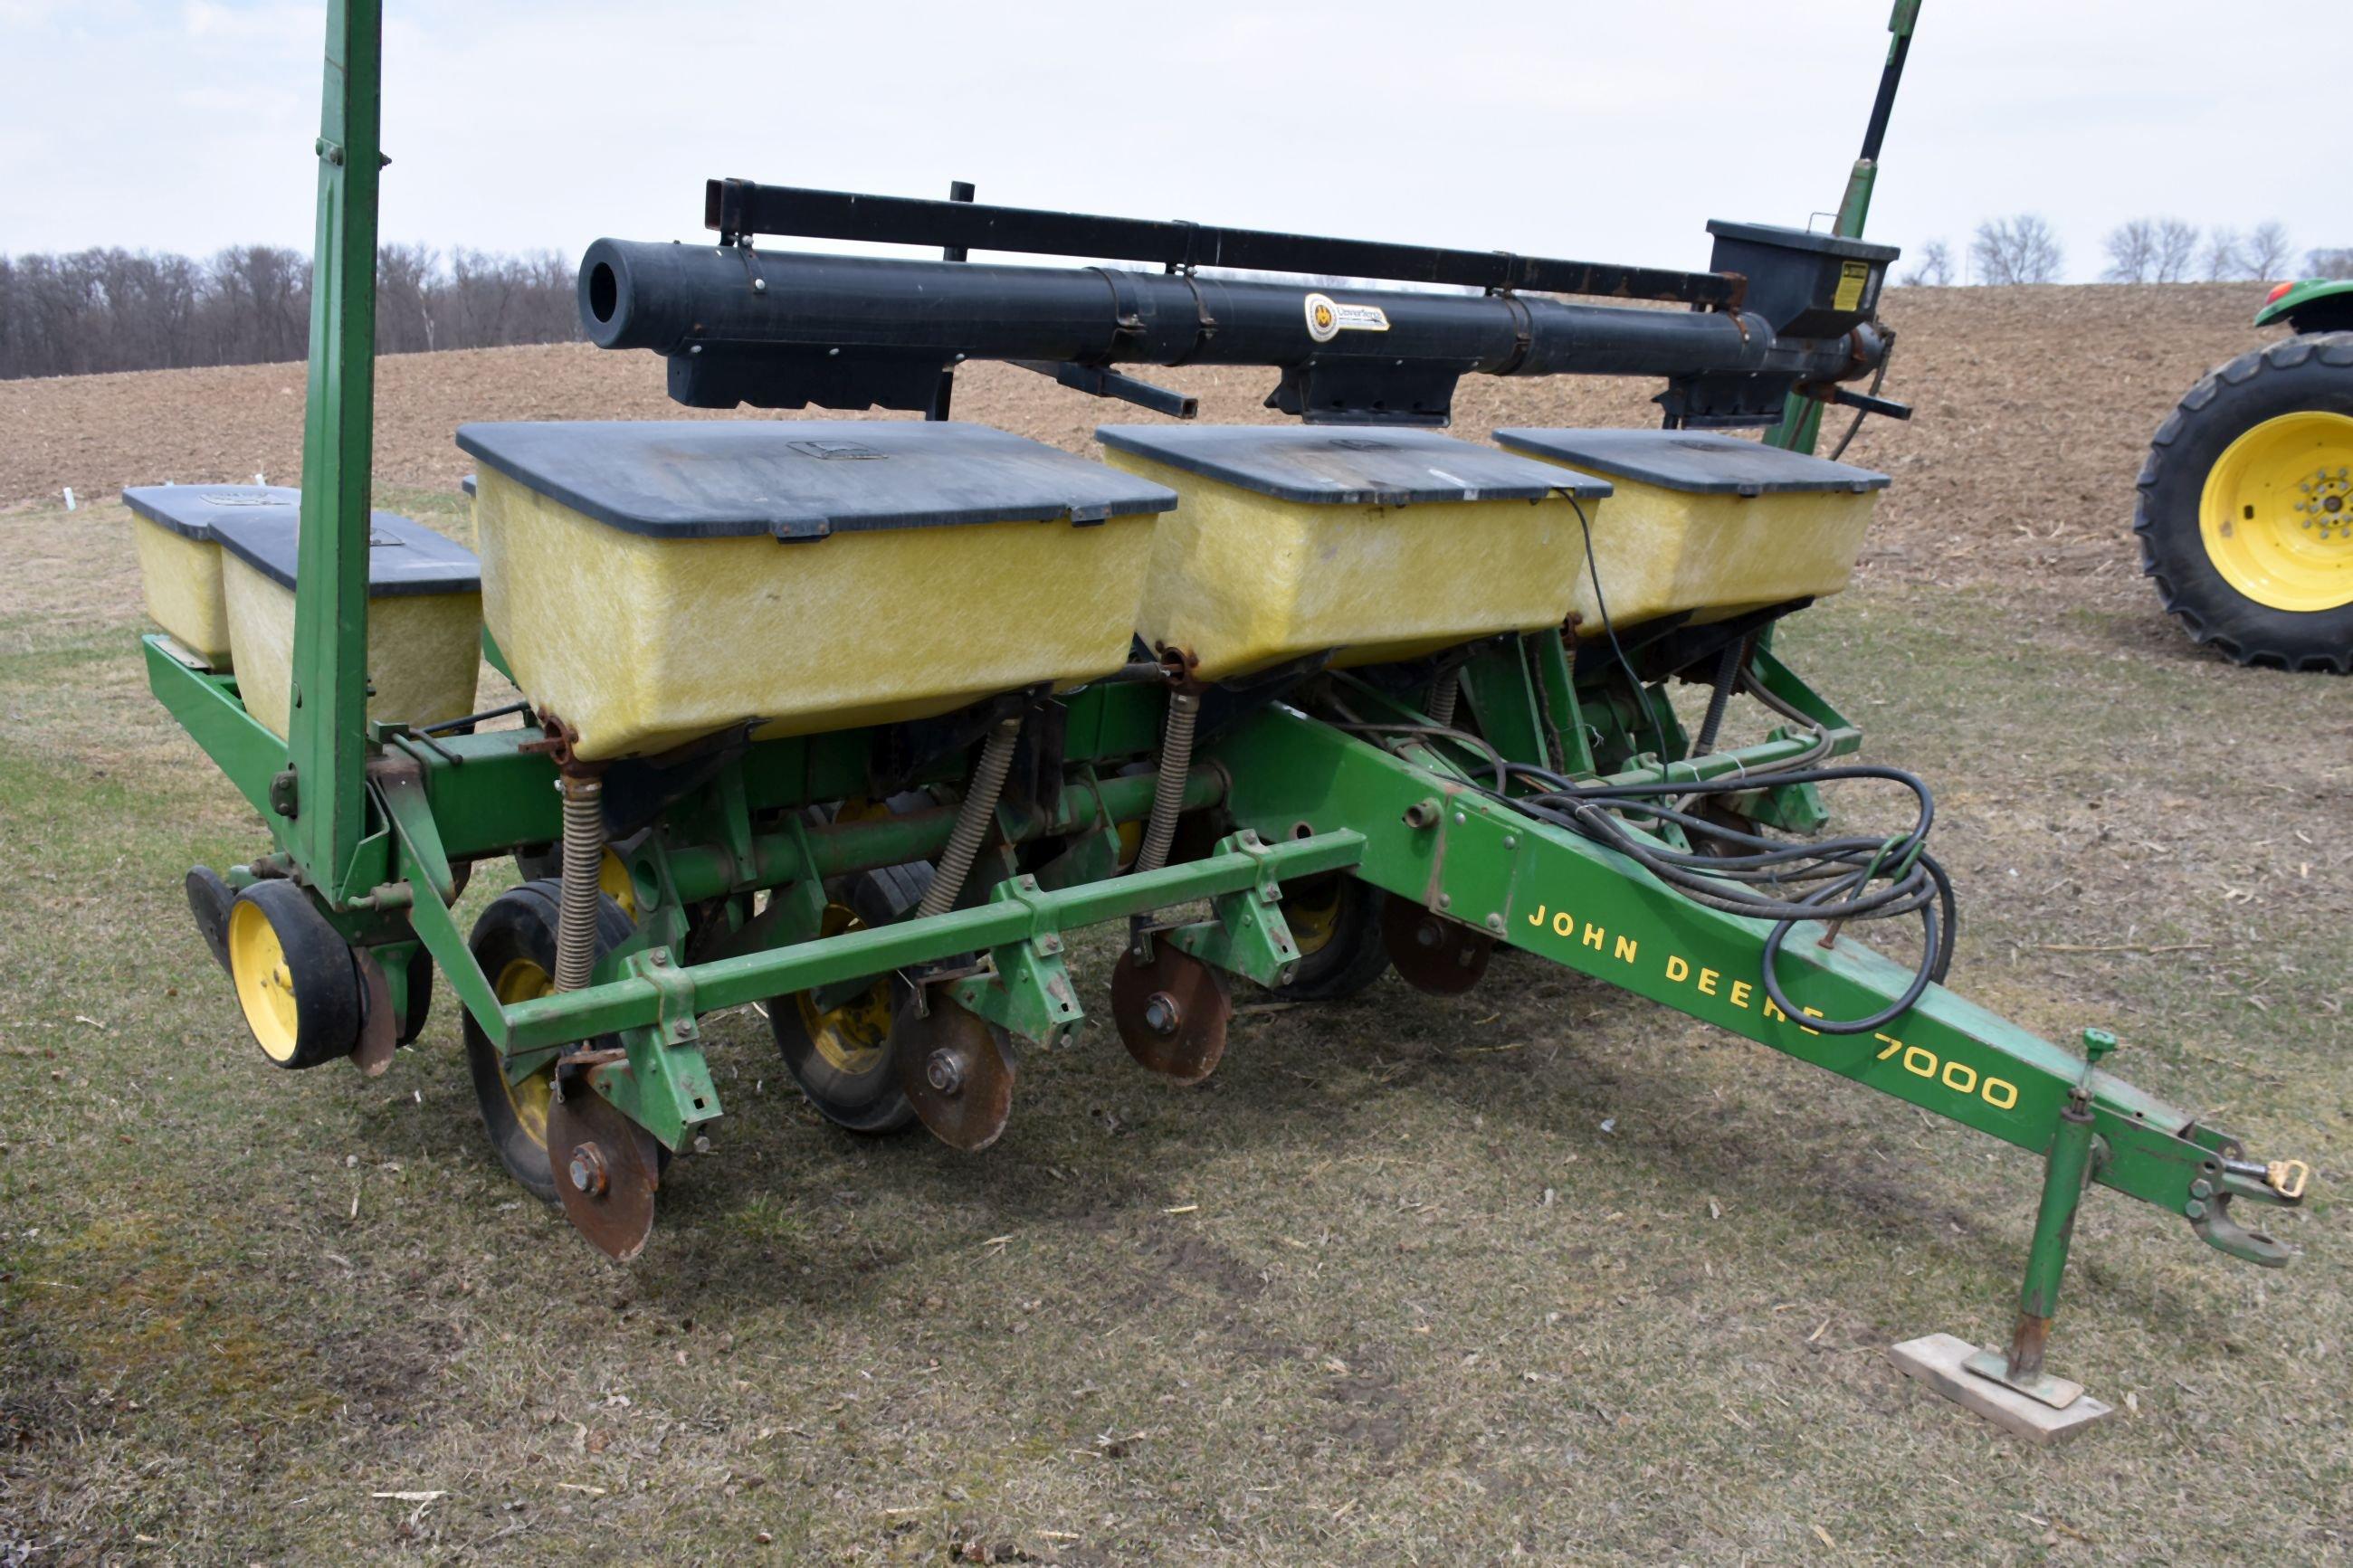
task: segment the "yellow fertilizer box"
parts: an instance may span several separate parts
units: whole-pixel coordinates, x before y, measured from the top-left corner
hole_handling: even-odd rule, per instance
[[[475,504],[489,626],[525,696],[576,729],[585,760],[655,752],[743,723],[765,737],[921,719],[1026,686],[1081,684],[1125,662],[1156,515],[1176,504],[1170,490],[1007,432],[965,423],[872,420],[479,424],[460,427],[458,444],[480,461]]]
[[[223,585],[222,552],[215,533],[216,525],[230,518],[291,513],[299,505],[299,491],[290,488],[248,485],[164,485],[125,489],[121,498],[132,513],[134,542],[148,616],[185,648],[217,670],[230,668],[232,657]]]
[[[380,511],[372,516],[368,558],[368,714],[374,721],[424,725],[461,718],[473,711],[480,652],[481,604],[480,569],[471,552],[410,520]],[[289,733],[299,523],[297,506],[258,509],[215,530],[224,551],[224,595],[240,697],[254,718],[281,738]]]
[[[1583,531],[1570,496],[1588,509],[1610,492],[1608,483],[1424,430],[1349,426],[1111,426],[1097,430],[1113,465],[1174,488],[1181,500],[1158,528],[1138,630],[1147,645],[1187,650],[1204,680],[1230,678],[1329,649],[1337,667],[1412,658],[1488,634],[1557,626],[1571,606],[1585,564]]]
[[[1745,611],[1835,594],[1848,584],[1880,490],[1890,483],[1883,474],[1718,433],[1692,430],[1519,428],[1494,431],[1497,443],[1549,462],[1609,477],[1617,488],[1604,513],[1594,519],[1593,563],[1601,587],[1598,604],[1590,583],[1582,585],[1576,607],[1584,618],[1581,636],[1599,636],[1603,609],[1621,627],[1680,613],[1697,624],[1721,620]]]

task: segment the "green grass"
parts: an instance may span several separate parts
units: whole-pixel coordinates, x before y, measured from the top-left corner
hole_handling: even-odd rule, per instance
[[[2338,831],[2353,728],[2342,682],[2224,669],[2174,647],[2164,626],[2024,597],[1866,589],[1797,621],[1781,649],[1871,730],[1867,753],[1928,776],[1966,910],[1956,988],[2058,1039],[2100,1023],[2125,1036],[2116,1070],[2318,1169],[2319,1200],[2279,1228],[2308,1254],[2266,1275],[2204,1248],[2180,1222],[2102,1193],[2085,1209],[2053,1363],[2126,1410],[2070,1449],[2028,1450],[1907,1384],[1883,1354],[1892,1341],[1941,1329],[1990,1342],[2005,1330],[2037,1177],[2015,1152],[1570,974],[1506,956],[1473,996],[1445,1002],[1386,982],[1357,1004],[1245,1013],[1218,1077],[1189,1092],[1145,1079],[1099,1023],[1072,1049],[1028,1058],[1013,1127],[978,1158],[915,1138],[868,1143],[822,1126],[790,1089],[755,1016],[712,1020],[712,1057],[732,1114],[665,1187],[660,1230],[636,1266],[609,1266],[505,1180],[476,1130],[450,1000],[385,1078],[275,1072],[253,1048],[181,905],[185,868],[245,858],[259,841],[241,805],[142,691],[134,598],[52,637],[29,588],[0,588],[0,834],[18,866],[0,934],[0,1560],[62,1561],[941,1563],[963,1544],[1072,1563],[2325,1562],[2344,1558],[2353,1519],[2344,1353],[2353,1322],[2332,1192],[2353,1167],[2353,1086],[2345,1022],[2353,867]],[[1110,939],[1092,933],[1073,952],[1098,1018]],[[12,548],[45,538],[36,514],[0,519]]]

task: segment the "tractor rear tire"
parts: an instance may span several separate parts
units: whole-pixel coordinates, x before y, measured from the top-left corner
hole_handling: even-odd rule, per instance
[[[2158,431],[2138,480],[2135,523],[2146,574],[2154,579],[2162,603],[2200,644],[2213,647],[2241,665],[2353,674],[2353,331],[2287,338],[2241,356],[2203,377]]]

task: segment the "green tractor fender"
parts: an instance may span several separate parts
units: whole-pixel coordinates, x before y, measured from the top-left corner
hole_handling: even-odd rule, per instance
[[[2253,320],[2257,327],[2284,322],[2298,334],[2353,331],[2353,279],[2312,279],[2277,285]]]

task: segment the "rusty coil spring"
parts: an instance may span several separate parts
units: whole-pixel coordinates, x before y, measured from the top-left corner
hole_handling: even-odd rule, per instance
[[[1432,683],[1427,704],[1427,716],[1432,728],[1447,729],[1452,726],[1460,689],[1460,670],[1451,666],[1441,669]]]
[[[594,777],[566,776],[559,783],[563,797],[563,828],[558,924],[554,989],[561,994],[588,985],[596,957],[596,942],[605,840],[605,824],[601,805],[602,781]]]
[[[1153,802],[1146,826],[1133,869],[1136,872],[1151,871],[1165,866],[1172,846],[1188,778],[1194,735],[1200,701],[1198,692],[1180,689],[1172,692],[1159,759]]]
[[[991,826],[1009,769],[1021,726],[1018,715],[999,721],[985,742],[949,840],[934,868],[934,879],[916,909],[916,919],[937,915],[951,910],[962,890],[975,858]]]

